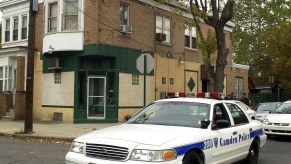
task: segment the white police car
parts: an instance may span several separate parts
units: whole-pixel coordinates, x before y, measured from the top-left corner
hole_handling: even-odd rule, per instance
[[[218,163],[231,163],[236,161],[245,160],[244,163],[257,163],[260,148],[264,146],[267,138],[264,132],[262,125],[259,121],[252,120],[247,117],[245,112],[235,103],[210,99],[192,98],[178,98],[174,99],[166,99],[157,101],[147,106],[139,112],[124,124],[95,131],[84,135],[75,139],[66,157],[66,164],[80,163],[85,164],[136,164],[161,163],[169,164]]]

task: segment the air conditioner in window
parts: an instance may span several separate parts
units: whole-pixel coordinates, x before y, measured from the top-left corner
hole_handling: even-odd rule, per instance
[[[61,69],[62,67],[61,68],[60,58],[51,58],[53,59],[48,59],[48,69]]]
[[[166,41],[166,34],[162,33],[156,33],[156,41],[157,41],[161,42]]]
[[[120,25],[120,27],[119,31],[122,33],[123,33],[127,34],[132,33],[132,26],[124,25]]]

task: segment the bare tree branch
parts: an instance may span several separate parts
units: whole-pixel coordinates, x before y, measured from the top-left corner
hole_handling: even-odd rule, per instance
[[[235,0],[228,0],[223,10],[221,17],[221,23],[224,25],[231,19],[233,15],[234,1]]]
[[[216,23],[219,19],[219,10],[217,8],[216,1],[218,0],[211,0],[211,4],[212,10],[213,19]]]

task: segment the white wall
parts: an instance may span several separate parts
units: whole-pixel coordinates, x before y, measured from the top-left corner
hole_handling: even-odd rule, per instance
[[[61,84],[54,84],[54,73],[43,74],[42,79],[42,105],[64,106],[74,106],[74,72],[62,72],[61,75]]]

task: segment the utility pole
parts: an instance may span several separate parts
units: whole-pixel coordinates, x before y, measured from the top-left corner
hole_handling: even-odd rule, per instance
[[[26,87],[26,106],[24,130],[24,133],[29,134],[33,132],[33,90],[34,84],[33,86],[34,80],[34,64],[35,44],[35,16],[38,6],[38,1],[36,0],[30,0],[29,19],[29,24],[28,41],[28,45],[27,64],[27,68]]]

